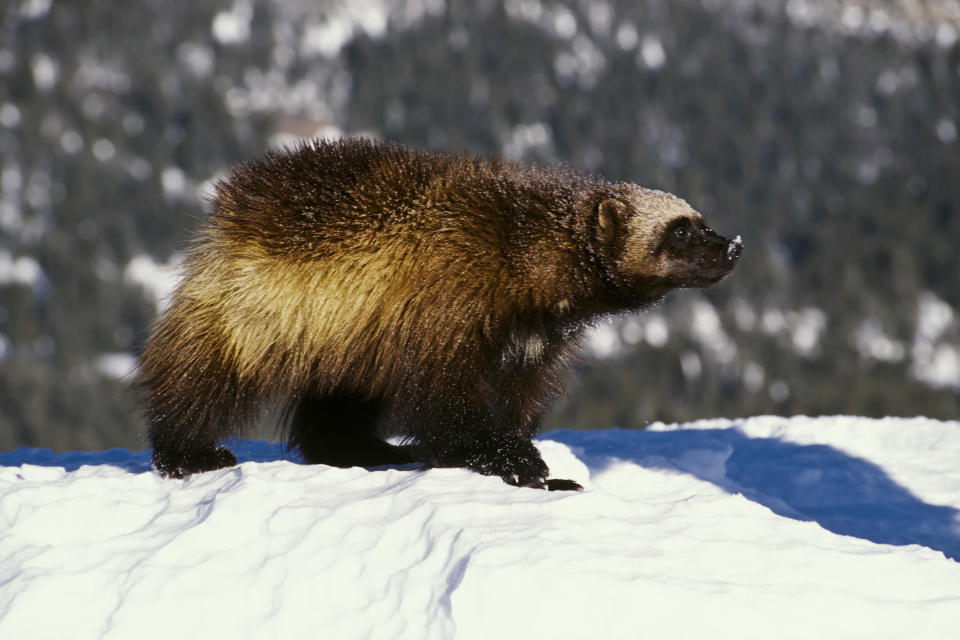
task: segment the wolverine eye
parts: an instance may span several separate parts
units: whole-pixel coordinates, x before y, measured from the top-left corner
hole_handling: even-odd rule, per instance
[[[691,221],[685,218],[680,218],[672,222],[667,228],[663,237],[663,247],[671,251],[676,254],[682,253],[687,250],[695,231]]]
[[[687,219],[681,219],[675,223],[670,231],[675,240],[684,241],[689,237],[691,232],[690,223]]]

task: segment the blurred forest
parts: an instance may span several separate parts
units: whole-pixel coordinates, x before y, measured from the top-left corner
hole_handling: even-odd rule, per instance
[[[675,292],[659,307],[594,329],[565,398],[545,422],[548,428],[642,427],[650,422],[777,413],[960,416],[960,5],[957,1],[567,0],[194,0],[190,2],[5,0],[0,12],[0,450],[26,445],[60,449],[146,446],[129,379],[134,356],[169,285],[170,268],[203,215],[212,182],[225,168],[299,137],[364,134],[437,150],[505,155],[514,160],[560,164],[677,193],[702,212],[721,234],[743,236],[745,256],[731,278],[711,290]]]

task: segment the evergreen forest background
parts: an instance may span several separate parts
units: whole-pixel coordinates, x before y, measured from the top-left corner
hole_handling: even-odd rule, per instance
[[[27,445],[63,449],[146,446],[128,374],[166,286],[161,280],[202,218],[211,184],[227,167],[302,136],[365,134],[436,150],[504,155],[518,161],[560,164],[677,193],[698,208],[721,234],[743,237],[745,254],[733,276],[713,290],[675,292],[658,308],[595,328],[566,396],[546,421],[547,428],[642,427],[650,422],[771,413],[960,416],[960,5],[952,0],[922,2],[654,0],[363,0],[316,2],[305,0],[127,0],[4,0],[0,16],[0,450]]]

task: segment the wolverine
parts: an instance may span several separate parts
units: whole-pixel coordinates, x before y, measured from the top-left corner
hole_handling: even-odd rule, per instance
[[[600,318],[652,305],[674,288],[706,287],[722,280],[739,261],[742,244],[713,232],[695,210],[679,197],[629,183],[615,183],[569,169],[519,165],[496,159],[417,151],[395,144],[358,138],[304,142],[237,167],[217,183],[209,216],[183,260],[181,281],[142,349],[136,381],[143,394],[155,469],[173,478],[234,465],[237,459],[220,441],[245,432],[265,403],[282,408],[284,437],[308,463],[347,467],[419,462],[428,467],[464,467],[518,486],[551,489],[581,489],[576,481],[552,478],[532,439],[586,328]]]

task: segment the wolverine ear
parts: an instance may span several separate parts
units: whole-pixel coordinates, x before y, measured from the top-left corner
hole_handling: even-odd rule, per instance
[[[627,204],[615,198],[608,198],[599,202],[597,210],[597,223],[596,232],[598,241],[604,246],[612,244],[615,239],[621,235],[625,226],[628,207]]]

